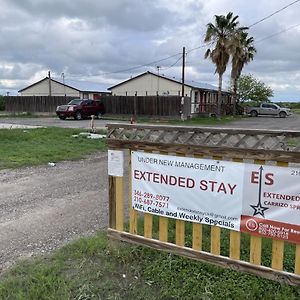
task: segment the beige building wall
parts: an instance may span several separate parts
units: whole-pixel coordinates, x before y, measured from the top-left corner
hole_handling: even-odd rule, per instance
[[[123,96],[135,96],[133,95],[142,96],[165,95],[181,95],[181,91],[182,87],[180,83],[178,83],[150,74],[145,74],[145,75],[138,77],[127,82],[123,83],[116,87],[111,89],[112,95]],[[191,87],[185,86],[184,92],[186,96],[190,97],[191,93]]]
[[[44,80],[39,83],[32,86],[21,92],[21,96],[48,96],[49,94],[49,80]],[[58,82],[51,81],[51,95],[54,96],[63,96],[66,94],[67,96],[76,97],[80,97],[80,93],[76,90],[69,87],[66,87],[61,84],[57,83]]]

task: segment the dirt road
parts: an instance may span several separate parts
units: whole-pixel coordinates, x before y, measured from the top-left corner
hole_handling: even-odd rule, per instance
[[[84,160],[58,163],[55,167],[45,166],[26,168],[15,170],[0,170],[0,274],[17,260],[21,258],[48,252],[80,236],[91,234],[96,230],[107,227],[108,221],[108,200],[107,176],[102,174],[107,174],[107,158],[106,153],[97,153]]]
[[[286,118],[282,118],[265,116],[254,118],[248,117],[224,125],[224,127],[229,128],[236,128],[259,129],[265,129],[288,130],[300,130],[300,116],[295,114]],[[84,120],[78,121],[70,119],[68,120],[61,120],[57,118],[53,117],[42,117],[38,118],[0,118],[0,128],[2,124],[8,124],[8,126],[17,125],[41,126],[52,127],[73,128],[90,129],[90,120]],[[97,129],[105,129],[106,124],[115,122],[129,124],[129,120],[124,122],[105,119],[95,119],[95,125]],[[218,125],[212,125],[208,127],[215,126],[220,126]],[[204,125],[205,128],[208,125]]]

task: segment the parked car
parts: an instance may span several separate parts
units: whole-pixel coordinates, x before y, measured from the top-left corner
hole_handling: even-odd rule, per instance
[[[104,105],[100,100],[78,99],[73,99],[66,105],[61,105],[57,107],[56,112],[57,116],[61,119],[64,120],[67,118],[71,117],[77,120],[80,120],[84,118],[89,116],[94,115],[99,118],[104,114],[105,114],[105,109]]]
[[[272,103],[263,103],[258,107],[246,107],[245,110],[246,113],[253,117],[256,117],[260,115],[270,115],[279,116],[280,118],[284,118],[287,116],[292,114],[289,108],[284,108],[279,106],[279,105]]]

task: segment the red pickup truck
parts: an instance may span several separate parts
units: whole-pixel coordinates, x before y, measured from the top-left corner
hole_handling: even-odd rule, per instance
[[[101,101],[97,100],[79,99],[73,99],[66,105],[61,105],[57,107],[56,112],[57,116],[61,119],[64,120],[69,117],[71,117],[77,120],[80,120],[84,118],[89,116],[94,115],[99,118],[104,114],[105,114],[105,109],[104,105]]]

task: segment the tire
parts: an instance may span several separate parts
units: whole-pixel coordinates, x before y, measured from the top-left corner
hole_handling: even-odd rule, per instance
[[[67,118],[64,116],[59,116],[60,121],[61,120],[65,120]]]
[[[286,112],[283,111],[279,113],[279,117],[282,118],[286,118],[287,115]]]
[[[257,117],[258,115],[257,111],[253,110],[250,112],[251,117]]]
[[[74,118],[76,119],[74,120],[82,120],[83,116],[82,118],[82,113],[79,111],[77,111]]]

